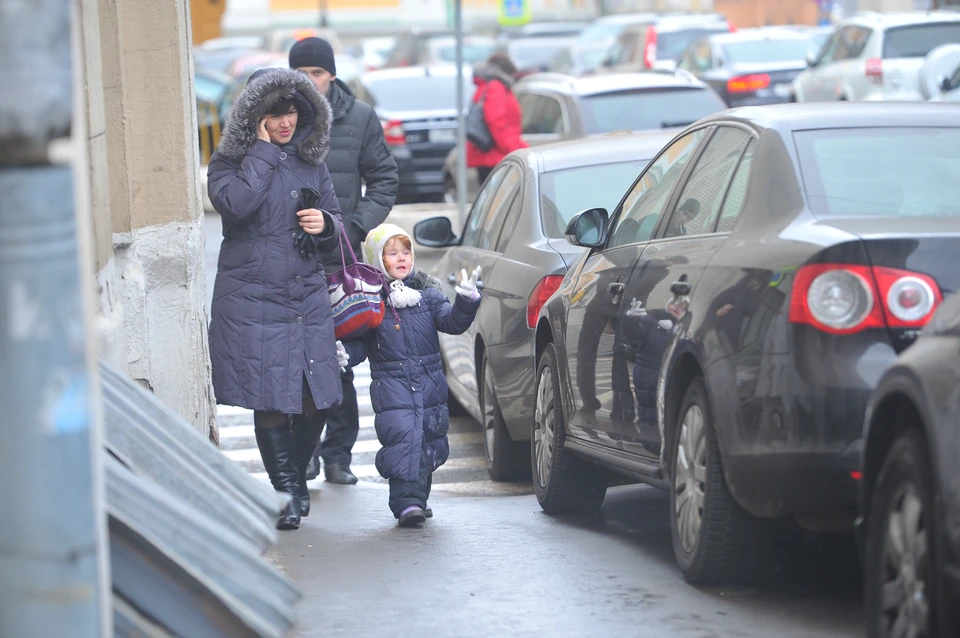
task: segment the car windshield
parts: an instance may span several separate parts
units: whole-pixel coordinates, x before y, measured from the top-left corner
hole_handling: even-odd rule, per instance
[[[794,62],[803,66],[806,55],[818,47],[813,40],[790,38],[788,39],[761,39],[730,42],[723,45],[726,56],[733,65],[744,64],[790,63]]]
[[[218,103],[223,96],[227,88],[226,84],[213,78],[199,74],[195,74],[195,84],[196,96],[198,100],[215,104]]]
[[[546,68],[553,59],[562,51],[568,47],[565,41],[552,41],[532,38],[528,40],[514,40],[508,47],[509,56],[519,70],[537,69]]]
[[[428,76],[373,78],[367,77],[364,81],[366,88],[373,96],[376,108],[392,111],[456,110],[456,79],[454,75],[430,75]],[[472,79],[467,75],[464,75],[464,89],[465,99],[469,99],[472,92]]]
[[[480,39],[465,39],[463,43],[463,60],[465,64],[473,64],[485,60],[495,51],[497,44],[494,40]],[[430,47],[434,60],[452,63],[456,63],[456,42],[454,38],[449,37],[431,38]]]
[[[960,42],[960,22],[942,23],[932,22],[888,29],[884,34],[883,55],[885,59],[924,57],[935,48],[944,44],[950,44]]]
[[[729,32],[729,27],[723,22],[715,26],[684,29],[657,33],[656,52],[657,60],[674,60],[697,40],[713,34]]]
[[[584,127],[589,135],[620,130],[641,130],[684,127],[702,118],[725,109],[726,105],[713,91],[699,88],[671,88],[667,89],[648,89],[623,91],[584,96],[580,101]]]
[[[610,211],[616,207],[623,195],[648,163],[649,159],[638,159],[620,163],[586,166],[544,173],[540,177],[541,209],[541,218],[544,235],[553,238],[562,238],[567,225],[572,217],[583,210],[600,206]]]
[[[805,191],[814,214],[818,216],[858,216],[903,217],[927,216],[960,217],[960,128],[897,127],[889,128],[829,129],[795,132],[794,137],[799,155]]]
[[[581,31],[578,38],[581,42],[592,43],[597,43],[617,37],[628,25],[627,23],[603,22],[594,22]]]

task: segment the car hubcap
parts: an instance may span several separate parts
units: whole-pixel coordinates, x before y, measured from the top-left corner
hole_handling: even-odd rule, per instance
[[[485,437],[484,441],[487,458],[489,463],[493,463],[494,459],[495,415],[493,396],[493,381],[489,366],[485,364],[483,375],[482,406],[484,430]]]
[[[906,483],[896,491],[887,520],[886,532],[883,544],[883,559],[884,580],[882,592],[882,604],[887,633],[890,638],[922,638],[927,636],[929,612],[927,578],[929,563],[926,524],[921,496],[915,485]]]
[[[555,402],[552,372],[549,366],[545,366],[541,372],[537,390],[535,417],[534,443],[535,447],[537,479],[541,488],[546,488],[552,467],[552,460],[555,442],[556,409]]]
[[[695,548],[702,522],[706,475],[706,443],[702,408],[695,404],[689,407],[682,422],[675,462],[675,478],[674,482],[675,500],[675,513],[679,538],[684,552],[691,553]]]

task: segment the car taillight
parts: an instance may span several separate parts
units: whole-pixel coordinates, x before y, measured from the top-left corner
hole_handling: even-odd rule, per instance
[[[736,26],[732,21],[728,21],[729,31],[731,33],[736,33],[738,30]]]
[[[767,88],[770,84],[770,77],[766,74],[750,74],[752,75],[738,76],[729,79],[727,85],[727,91],[730,93],[737,93],[754,92],[760,89]]]
[[[646,30],[644,45],[644,59],[643,59],[645,68],[652,69],[656,61],[657,49],[657,32],[655,27],[651,25]]]
[[[865,73],[867,78],[872,84],[880,86],[883,84],[883,61],[879,58],[871,58],[866,60],[865,65]]]
[[[529,328],[534,328],[540,311],[549,298],[554,294],[561,284],[563,277],[558,275],[549,275],[540,280],[529,297],[527,305],[527,323]]]
[[[926,275],[893,268],[827,263],[804,266],[797,271],[792,290],[789,320],[793,323],[807,324],[825,332],[841,335],[854,333],[865,329],[889,327],[904,328],[920,328],[927,322],[943,298],[934,279]]]
[[[396,120],[384,121],[382,123],[385,141],[389,145],[402,145],[406,143],[405,135],[401,121]]]

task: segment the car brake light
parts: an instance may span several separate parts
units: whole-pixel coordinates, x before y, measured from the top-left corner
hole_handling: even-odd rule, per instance
[[[727,91],[730,93],[739,93],[754,92],[761,89],[767,88],[770,84],[770,77],[766,74],[750,74],[752,75],[738,76],[729,79],[727,85]]]
[[[797,271],[792,290],[789,320],[793,323],[807,324],[827,333],[841,335],[854,333],[870,328],[922,328],[943,299],[935,279],[926,275],[893,268],[828,263],[804,266]]]
[[[644,58],[643,60],[645,68],[652,69],[656,61],[657,49],[657,32],[655,27],[651,25],[646,30],[644,46]]]
[[[865,63],[865,73],[867,78],[872,84],[880,86],[883,84],[883,61],[879,58],[868,58]]]
[[[406,143],[405,135],[401,121],[397,120],[393,120],[387,121],[381,121],[383,129],[385,142],[389,145],[402,145]]]
[[[731,33],[735,33],[739,30],[738,29],[735,24],[731,21],[728,21],[729,31]]]
[[[534,329],[540,311],[550,297],[554,294],[561,284],[563,277],[558,275],[548,275],[539,281],[535,287],[528,300],[527,307],[527,326]]]

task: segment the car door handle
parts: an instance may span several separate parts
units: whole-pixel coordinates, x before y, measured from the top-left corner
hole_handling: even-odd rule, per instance
[[[623,293],[625,287],[623,283],[619,282],[614,282],[607,285],[607,291],[611,294],[615,295]]]
[[[672,284],[670,289],[673,294],[680,296],[684,296],[690,294],[691,290],[691,286],[689,282],[683,281],[677,281]]]

